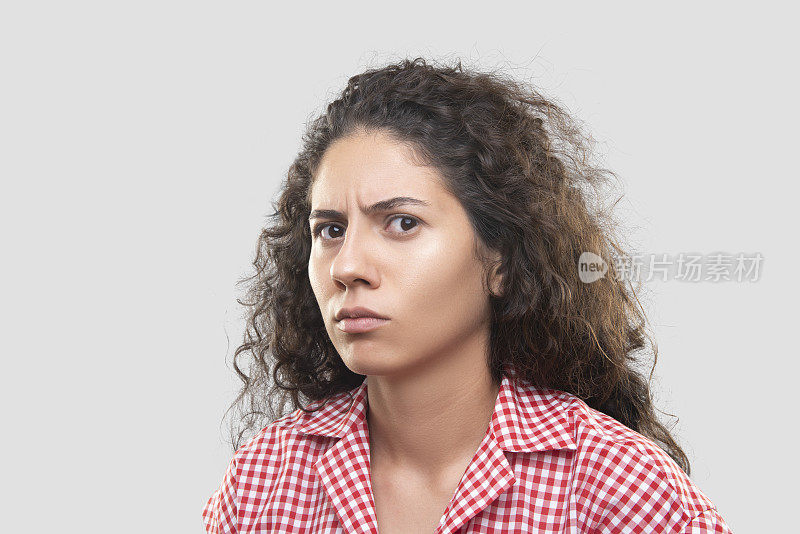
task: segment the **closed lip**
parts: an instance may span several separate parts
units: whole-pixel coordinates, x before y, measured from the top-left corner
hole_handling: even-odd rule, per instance
[[[335,315],[336,322],[346,318],[372,317],[382,319],[389,319],[389,318],[371,309],[360,306],[354,306],[356,307],[340,308]]]

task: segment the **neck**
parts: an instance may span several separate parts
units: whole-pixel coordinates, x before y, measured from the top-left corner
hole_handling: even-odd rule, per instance
[[[466,351],[473,357],[465,357],[465,352],[460,351],[456,359],[438,358],[434,367],[402,375],[372,375],[367,377],[368,411],[367,417],[370,437],[370,452],[372,461],[384,466],[437,476],[456,466],[462,466],[472,458],[488,430],[500,386],[493,382],[487,366],[485,350]]]

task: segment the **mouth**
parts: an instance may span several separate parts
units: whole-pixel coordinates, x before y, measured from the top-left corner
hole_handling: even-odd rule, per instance
[[[349,317],[339,320],[336,324],[337,328],[346,333],[354,334],[367,332],[375,330],[388,323],[389,319],[374,317]]]
[[[361,306],[356,306],[354,307],[342,307],[335,315],[335,320],[340,321],[347,318],[375,318],[387,320],[389,318],[369,308]]]

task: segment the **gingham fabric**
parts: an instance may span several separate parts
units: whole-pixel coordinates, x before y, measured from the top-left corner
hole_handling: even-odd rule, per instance
[[[504,375],[487,433],[462,477],[433,534],[466,533],[681,533],[731,533],[713,504],[665,452],[648,439],[565,392],[534,387],[515,378],[513,373]],[[267,426],[234,454],[218,490],[208,500],[201,514],[207,533],[379,533],[370,482],[367,412],[367,379],[358,388],[332,397],[322,409],[309,415],[298,409]]]

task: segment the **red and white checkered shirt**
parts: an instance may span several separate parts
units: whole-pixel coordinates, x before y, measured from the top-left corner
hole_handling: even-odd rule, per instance
[[[731,533],[712,503],[659,446],[568,393],[551,389],[536,388],[515,378],[513,373],[504,375],[487,433],[461,479],[435,530],[435,534],[463,533]],[[370,481],[367,415],[367,380],[349,393],[334,395],[322,409],[309,415],[298,409],[268,425],[234,454],[220,487],[208,500],[202,514],[207,533],[265,533],[269,532],[378,533]]]

